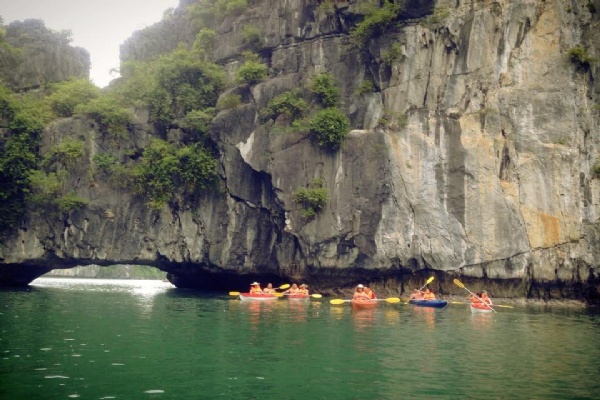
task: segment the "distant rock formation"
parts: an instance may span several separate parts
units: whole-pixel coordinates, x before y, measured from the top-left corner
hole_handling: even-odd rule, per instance
[[[10,51],[0,46],[0,80],[6,86],[16,91],[25,90],[38,87],[48,83],[64,81],[72,77],[89,77],[90,65],[90,56],[86,49],[71,46],[69,32],[56,32],[46,28],[43,21],[32,19],[22,21],[14,21],[6,27],[6,41],[15,51]]]

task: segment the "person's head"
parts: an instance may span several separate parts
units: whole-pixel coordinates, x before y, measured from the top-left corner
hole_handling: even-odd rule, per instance
[[[305,284],[301,284],[299,287],[303,289],[307,288],[307,285]]]
[[[298,286],[295,282],[294,285],[293,283],[291,287],[294,288],[298,288]]]
[[[431,292],[429,288],[426,288],[425,291],[425,293],[430,293]]]
[[[362,284],[358,284],[356,288],[356,290],[360,292],[364,291],[364,286]]]
[[[254,287],[258,287],[260,286],[258,282],[254,282],[250,284],[252,285],[250,286]]]
[[[267,286],[267,288],[272,289],[270,288],[274,288],[273,287],[272,283],[268,283]]]
[[[487,293],[484,291],[482,291],[481,294],[480,298],[481,297],[488,297]]]

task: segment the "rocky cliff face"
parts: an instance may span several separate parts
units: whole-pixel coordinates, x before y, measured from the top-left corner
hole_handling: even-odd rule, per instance
[[[69,46],[70,40],[67,32],[55,32],[45,27],[44,22],[40,20],[13,21],[6,28],[6,43],[12,47],[13,52],[0,46],[0,80],[8,87],[14,90],[25,90],[39,87],[45,84],[63,81],[73,77],[89,77],[90,65],[90,55],[85,49]]]
[[[206,194],[183,207],[150,211],[135,196],[80,177],[72,183],[78,194],[92,200],[89,207],[59,220],[30,219],[0,249],[5,277],[10,266],[25,271],[69,265],[125,263],[154,265],[169,272],[175,285],[220,288],[244,287],[250,279],[281,281],[302,280],[323,291],[367,281],[382,293],[402,293],[431,275],[437,275],[433,288],[447,294],[463,294],[450,282],[458,275],[473,290],[487,288],[495,296],[542,298],[598,298],[600,250],[600,179],[593,172],[600,155],[599,92],[597,63],[572,63],[568,51],[581,43],[592,57],[600,52],[598,1],[540,0],[501,1],[473,0],[409,1],[406,18],[394,29],[370,40],[363,49],[349,44],[348,33],[357,21],[360,2],[331,1],[332,12],[310,0],[255,0],[243,15],[226,18],[219,26],[215,58],[230,70],[236,69],[244,46],[243,27],[251,23],[262,28],[260,54],[271,68],[270,78],[253,86],[236,88],[245,103],[232,110],[222,111],[214,121],[212,136],[220,151],[223,190]],[[354,128],[338,153],[322,152],[305,133],[277,133],[270,124],[261,123],[258,112],[277,94],[306,85],[320,71],[331,72],[341,88],[344,109]],[[182,8],[168,21],[138,33],[122,47],[123,59],[143,59],[174,48],[178,42],[192,43],[196,32],[190,28]],[[84,119],[62,120],[47,131],[45,146],[64,137],[86,132],[88,161],[102,144],[101,134]],[[313,219],[305,218],[292,193],[316,179],[323,181],[330,198],[325,208]],[[131,134],[132,146],[143,147],[153,132],[142,112]]]

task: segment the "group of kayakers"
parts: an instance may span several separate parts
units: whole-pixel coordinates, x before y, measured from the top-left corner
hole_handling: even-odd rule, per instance
[[[254,294],[260,293],[271,294],[276,292],[275,287],[274,289],[272,283],[268,283],[264,289],[261,289],[260,283],[254,281],[250,286],[249,293]],[[290,288],[282,293],[285,294],[304,294],[309,295],[308,285],[304,284],[297,285],[299,284],[293,283]]]
[[[355,289],[355,291],[353,297],[354,300],[361,299],[366,299],[364,300],[372,299],[376,299],[377,297],[375,293],[370,288],[365,286],[361,284],[358,284]]]
[[[436,298],[434,292],[428,288],[423,291],[419,289],[415,288],[411,294],[410,299],[411,300],[436,300]]]

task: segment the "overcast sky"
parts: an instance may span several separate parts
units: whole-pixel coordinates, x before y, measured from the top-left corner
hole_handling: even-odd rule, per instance
[[[119,45],[125,41],[134,31],[153,24],[161,19],[165,9],[178,6],[179,0],[0,0],[0,13],[6,24],[12,21],[32,18],[44,20],[47,27],[58,31],[69,29],[73,34],[73,45],[82,47],[88,50],[91,56],[91,79],[97,85],[103,87],[117,76],[110,76],[110,70],[119,67]]]

